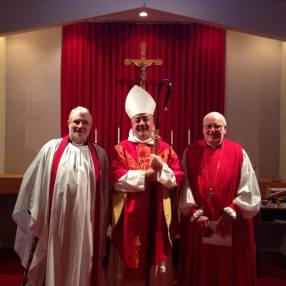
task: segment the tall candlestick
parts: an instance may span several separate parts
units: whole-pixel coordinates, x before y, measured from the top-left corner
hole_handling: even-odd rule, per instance
[[[188,129],[188,146],[190,143],[190,129]]]
[[[120,141],[120,127],[118,127],[117,134],[117,142],[119,145]]]
[[[97,143],[97,128],[95,128],[94,139],[95,137],[94,141],[96,145]]]
[[[173,130],[171,128],[171,145],[173,145]]]

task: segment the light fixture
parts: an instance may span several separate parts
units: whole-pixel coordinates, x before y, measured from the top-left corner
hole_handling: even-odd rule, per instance
[[[146,5],[145,6],[145,1],[143,4],[143,9],[139,12],[139,16],[142,17],[147,17],[148,15],[148,13],[144,10]]]
[[[139,14],[140,17],[147,17],[148,15],[148,13],[147,12],[143,10],[143,12],[142,10]]]

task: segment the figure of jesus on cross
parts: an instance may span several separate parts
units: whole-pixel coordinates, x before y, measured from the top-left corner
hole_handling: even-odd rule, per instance
[[[141,42],[140,47],[141,54],[140,52],[140,54],[141,58],[137,59],[124,59],[124,63],[125,65],[129,65],[133,64],[137,66],[141,67],[140,86],[145,89],[146,88],[145,84],[146,78],[146,67],[153,65],[162,65],[163,62],[162,59],[147,59],[146,56],[146,42]]]

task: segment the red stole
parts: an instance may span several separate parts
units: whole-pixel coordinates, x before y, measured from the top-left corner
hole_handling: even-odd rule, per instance
[[[96,188],[97,192],[95,202],[95,209],[94,226],[93,249],[93,259],[92,270],[91,285],[97,285],[97,272],[99,264],[99,249],[100,221],[101,221],[100,214],[100,203],[101,199],[100,180],[100,168],[97,151],[96,151],[95,147],[92,143],[88,141],[88,145],[90,153],[92,157],[93,165],[95,173],[96,181]],[[50,217],[52,205],[52,201],[53,195],[56,176],[60,160],[63,154],[65,149],[69,143],[69,137],[65,136],[61,141],[55,153],[53,160],[51,171],[50,183],[49,192],[49,217]]]
[[[115,227],[112,238],[113,243],[119,252],[123,260],[125,267],[125,279],[144,279],[149,271],[151,266],[160,264],[169,255],[171,248],[168,238],[168,232],[163,209],[163,188],[155,182],[153,183],[148,183],[145,190],[141,192],[127,193],[124,203],[124,206],[118,223]],[[112,161],[111,169],[116,166],[117,168],[121,163],[121,170],[117,169],[112,179],[115,181],[128,170],[145,170],[150,168],[150,155],[153,151],[153,146],[149,146],[141,143],[138,144],[127,141],[120,142],[120,147],[123,147],[122,152],[119,156]],[[160,140],[158,151],[161,156],[166,163],[163,153],[168,150],[168,145]]]
[[[211,220],[217,220],[223,210],[223,208],[231,205],[233,200],[236,196],[237,190],[239,185],[242,163],[242,150],[241,146],[231,141],[224,139],[222,146],[215,148],[211,148],[206,144],[205,140],[201,140],[193,144],[188,148],[186,160],[188,169],[188,173],[190,184],[194,198],[200,208],[202,207]],[[213,195],[209,195],[209,186],[213,187]]]

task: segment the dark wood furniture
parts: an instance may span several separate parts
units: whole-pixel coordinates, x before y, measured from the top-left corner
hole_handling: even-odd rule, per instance
[[[276,203],[275,200],[270,201],[266,204],[261,206],[260,213],[256,216],[254,220],[255,224],[256,244],[257,250],[257,270],[258,276],[261,272],[261,263],[262,257],[269,256],[276,252],[280,257],[284,255],[280,253],[280,248],[283,237],[286,235],[286,208],[285,204]],[[286,188],[286,181],[280,180],[276,180],[264,179],[259,181],[259,185],[261,193],[262,199],[267,203],[267,198],[269,194],[269,188]],[[285,258],[286,261],[286,255]]]

